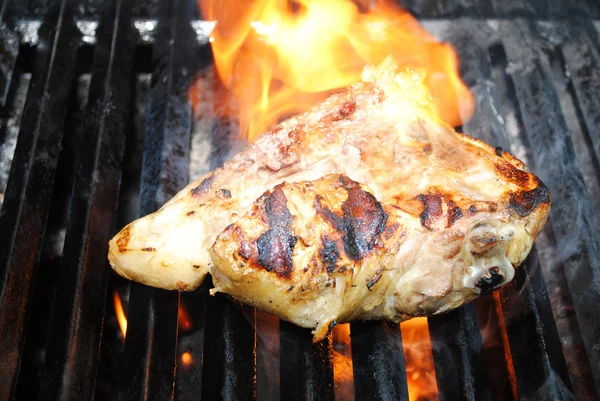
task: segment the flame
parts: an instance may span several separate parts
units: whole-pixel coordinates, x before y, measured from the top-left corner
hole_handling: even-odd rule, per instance
[[[350,324],[336,325],[332,331],[333,351],[334,380],[335,390],[335,399],[339,401],[351,400],[355,400],[353,374],[353,368],[351,352],[350,331]]]
[[[182,353],[181,358],[181,360],[184,366],[188,367],[189,366],[193,363],[193,358],[191,354],[192,353],[185,351],[187,352]]]
[[[460,125],[473,111],[473,98],[458,76],[458,58],[451,46],[436,41],[410,14],[387,1],[382,1],[366,11],[350,0],[199,0],[203,16],[214,23],[211,39],[216,68],[221,81],[239,103],[240,130],[251,140],[281,119],[305,110],[322,100],[330,93],[359,81],[364,66],[378,64],[391,55],[398,66],[426,72],[424,83],[432,96],[436,115],[453,126]]]
[[[409,397],[409,401],[426,400],[436,400],[438,392],[430,337],[426,318],[415,318],[401,323],[401,327]]]
[[[125,339],[127,330],[127,318],[124,311],[119,293],[115,290],[113,294],[113,301],[116,315],[123,339]]]
[[[182,331],[187,331],[191,329],[192,327],[192,320],[189,313],[183,304],[183,301],[180,301],[180,304],[178,310],[178,321],[179,329]]]

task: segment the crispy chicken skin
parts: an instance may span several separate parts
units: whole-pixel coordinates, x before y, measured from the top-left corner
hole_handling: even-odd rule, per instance
[[[331,325],[356,319],[388,319],[393,321],[442,312],[459,306],[511,280],[516,266],[523,262],[546,221],[550,207],[550,192],[538,178],[524,170],[523,164],[508,153],[461,134],[436,118],[413,92],[419,90],[410,72],[398,72],[390,59],[378,67],[365,69],[363,81],[334,96],[303,115],[291,118],[272,129],[222,167],[186,187],[158,211],[128,225],[110,241],[109,263],[122,276],[156,287],[191,291],[199,286],[207,273],[212,273],[215,289],[304,327],[315,328],[315,340],[324,337]]]

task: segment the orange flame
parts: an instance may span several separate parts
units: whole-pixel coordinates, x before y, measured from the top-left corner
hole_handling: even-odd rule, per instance
[[[350,324],[336,325],[332,331],[333,349],[334,382],[335,388],[335,399],[339,401],[351,400],[355,400],[353,376],[353,366],[351,353],[350,332]]]
[[[127,318],[124,311],[119,293],[115,290],[113,294],[113,299],[115,311],[118,322],[123,338],[125,340],[127,329]]]
[[[426,318],[415,318],[401,323],[401,327],[405,361],[409,398],[410,401],[424,400],[436,400],[438,392],[430,337]]]
[[[454,50],[448,45],[437,42],[410,14],[387,1],[378,2],[374,7],[364,12],[350,0],[199,0],[202,12],[205,18],[216,22],[211,38],[216,68],[222,82],[239,103],[240,131],[252,139],[283,118],[305,110],[322,100],[330,93],[359,81],[364,66],[378,64],[390,55],[399,66],[426,72],[425,85],[432,96],[436,114],[451,125],[459,125],[473,112],[473,98],[458,75],[458,61]]]
[[[183,304],[181,300],[180,303],[178,310],[178,321],[179,329],[182,331],[187,331],[191,329],[192,327],[192,320],[189,313]]]

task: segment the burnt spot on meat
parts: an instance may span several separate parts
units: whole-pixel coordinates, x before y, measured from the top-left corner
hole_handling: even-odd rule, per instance
[[[217,191],[217,197],[219,197],[221,199],[228,199],[232,196],[230,191],[226,189],[221,189]]]
[[[495,148],[495,152],[498,157],[502,157],[503,148],[499,146]]]
[[[287,289],[287,292],[291,292],[295,287],[296,286],[292,285]]]
[[[530,214],[538,205],[550,203],[551,201],[550,191],[542,182],[538,180],[539,187],[529,191],[523,191],[510,194],[510,206],[519,216],[524,217]]]
[[[374,275],[369,281],[367,284],[367,287],[369,291],[372,291],[372,287],[379,281],[382,276],[383,270],[383,268],[379,268]]]
[[[198,269],[200,268],[200,265],[195,264],[194,263],[193,268]]]
[[[494,165],[496,173],[508,181],[516,184],[522,187],[526,186],[529,181],[530,175],[526,172],[522,170],[518,169],[511,164],[507,162],[503,161],[499,161]]]
[[[287,207],[287,200],[280,184],[276,186],[272,193],[265,199],[265,209],[267,216],[269,225],[269,229],[258,238],[257,245],[260,264],[268,271],[273,272],[282,277],[289,277],[293,267],[292,254],[298,238],[292,234],[291,229],[293,218]]]
[[[258,265],[258,262],[256,256],[258,252],[257,248],[257,244],[255,240],[248,240],[244,234],[242,228],[234,224],[230,224],[224,231],[230,234],[231,240],[239,244],[238,255],[246,261],[250,261],[252,266],[252,264]]]
[[[199,186],[195,187],[191,191],[192,196],[201,196],[207,194],[212,184],[215,179],[215,177],[214,173],[203,179]]]
[[[468,216],[472,216],[477,213],[478,210],[477,209],[475,205],[470,205],[467,212]]]
[[[153,252],[151,251],[156,251],[156,249],[152,247],[145,247],[147,248],[143,248],[140,250],[144,251]]]
[[[434,194],[420,194],[415,199],[419,201],[423,204],[423,211],[420,216],[421,221],[421,225],[425,227],[429,230],[432,230],[431,225],[436,217],[442,216],[442,200],[441,196]]]
[[[454,201],[451,200],[447,202],[448,212],[448,220],[447,227],[451,227],[455,222],[463,216],[462,210],[458,207]]]
[[[339,257],[339,252],[336,241],[331,239],[326,236],[322,236],[322,247],[319,251],[319,256],[323,264],[327,268],[327,272],[330,274],[334,273]]]
[[[490,292],[500,284],[504,279],[504,278],[500,271],[499,267],[495,266],[488,270],[488,274],[483,276],[479,279],[475,285],[481,291],[481,295],[484,295]]]
[[[321,121],[324,124],[329,124],[329,123],[343,120],[347,119],[355,112],[356,108],[356,103],[355,99],[349,99],[344,101],[338,109],[327,115],[322,118]]]
[[[347,192],[348,197],[342,205],[342,215],[340,216],[325,207],[321,196],[316,197],[314,206],[317,213],[331,224],[338,231],[342,234],[345,253],[351,260],[360,260],[372,251],[380,242],[380,235],[384,232],[388,217],[382,206],[373,195],[363,190],[358,184],[345,176],[341,176],[339,183]]]
[[[430,142],[428,142],[423,148],[423,152],[427,155],[431,154],[432,152],[432,146]]]
[[[343,103],[340,108],[338,112],[339,119],[344,119],[353,114],[356,108],[356,102],[354,99],[350,99]]]
[[[130,232],[129,227],[125,227],[118,235],[116,242],[119,252],[123,252],[126,251],[126,248],[130,240]]]
[[[189,213],[188,211],[186,215],[188,216],[191,216],[195,214],[195,211],[189,211]]]

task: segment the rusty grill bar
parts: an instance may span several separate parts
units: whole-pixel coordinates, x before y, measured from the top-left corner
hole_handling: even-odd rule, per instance
[[[209,282],[193,293],[169,292],[129,283],[109,271],[105,256],[108,239],[128,221],[157,209],[188,182],[192,143],[207,155],[203,171],[220,164],[233,145],[220,135],[217,121],[208,136],[196,127],[187,93],[197,73],[211,64],[208,36],[194,0],[27,1],[2,0],[0,11],[0,189],[4,196],[0,216],[0,400],[129,400],[164,399],[285,400],[292,399],[333,400],[335,395],[331,339],[313,345],[309,331],[281,321],[278,331],[278,372],[272,372],[262,359],[270,346],[260,335],[263,315],[224,296],[208,297]],[[549,223],[511,284],[453,312],[428,319],[440,400],[592,400],[600,396],[600,184],[600,2],[455,0],[446,2],[407,0],[403,2],[438,38],[451,42],[459,52],[462,76],[476,97],[476,115],[461,128],[463,132],[510,151],[523,160],[552,189],[553,205]],[[351,340],[355,400],[409,400],[400,327],[385,322],[351,323]],[[113,311],[114,291],[128,296],[128,332],[124,344],[120,340]],[[183,304],[195,323],[184,329],[177,309]],[[181,352],[189,352],[195,363],[182,370]]]

